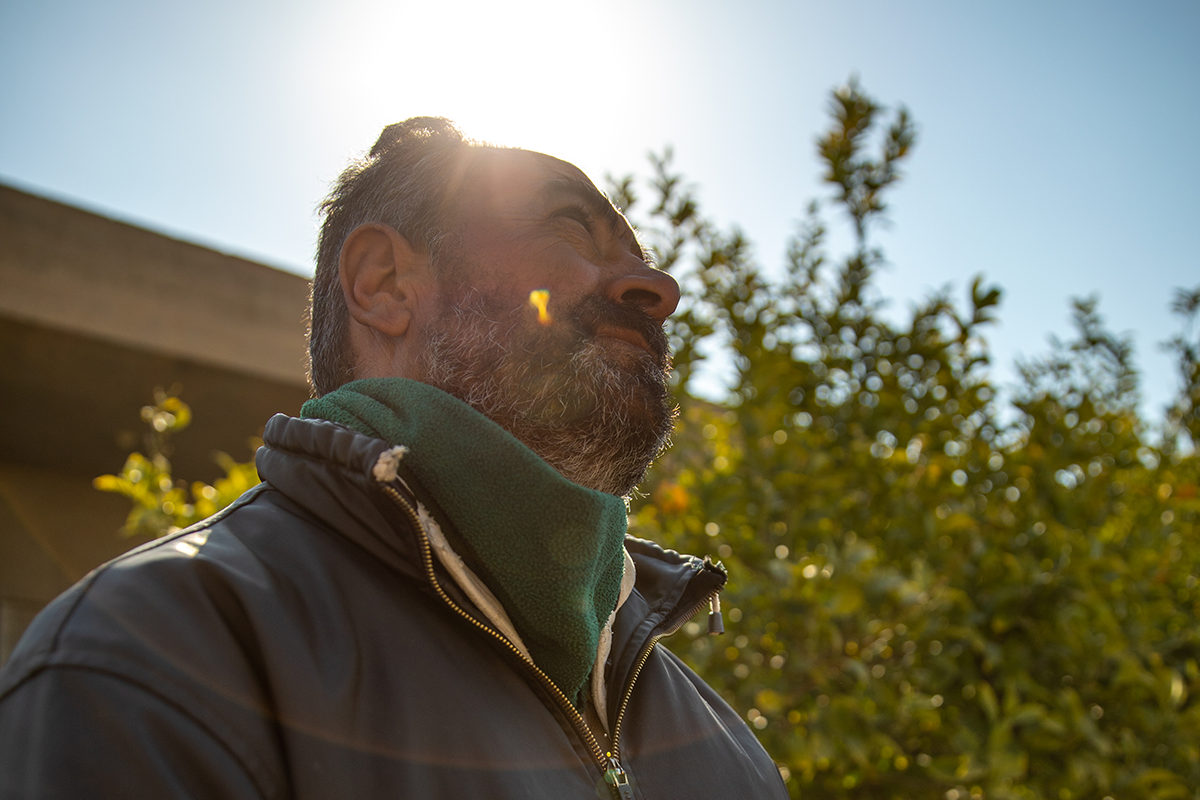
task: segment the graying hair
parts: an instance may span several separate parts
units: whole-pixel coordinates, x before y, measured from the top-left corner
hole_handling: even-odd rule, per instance
[[[339,272],[340,253],[347,236],[361,224],[378,223],[391,226],[419,250],[426,252],[436,267],[439,250],[453,228],[453,214],[458,193],[470,165],[472,153],[495,148],[468,140],[451,121],[437,117],[417,117],[387,126],[367,155],[351,163],[341,174],[319,209],[322,220],[308,314],[309,380],[313,395],[319,397],[355,378],[355,359],[349,343],[349,316],[341,286]]]

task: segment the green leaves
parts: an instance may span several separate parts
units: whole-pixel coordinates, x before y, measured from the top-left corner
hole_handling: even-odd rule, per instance
[[[1200,783],[1200,640],[1195,631],[1200,575],[1198,463],[1183,447],[1196,406],[1195,301],[1182,291],[1175,301],[1187,329],[1173,342],[1185,388],[1160,447],[1147,438],[1151,426],[1137,416],[1137,375],[1128,341],[1108,331],[1093,300],[1076,301],[1076,335],[1023,366],[1024,382],[1007,408],[988,381],[987,326],[996,319],[1001,290],[975,278],[964,310],[944,295],[930,297],[904,325],[879,316],[871,272],[882,257],[867,240],[871,221],[883,213],[913,141],[913,122],[903,111],[888,120],[881,107],[852,82],[832,96],[830,127],[818,140],[824,175],[853,226],[855,245],[840,258],[827,253],[822,207],[813,204],[791,247],[785,277],[768,282],[738,232],[723,234],[703,219],[683,179],[670,173],[670,157],[657,159],[647,229],[671,231],[666,258],[685,290],[679,352],[681,414],[673,448],[655,468],[632,510],[632,531],[680,550],[718,555],[730,569],[725,636],[713,639],[693,624],[667,642],[740,710],[779,761],[794,797],[1168,798]],[[715,404],[689,397],[685,387],[701,351],[728,346],[737,369],[727,403]],[[674,225],[671,209],[686,206],[687,226]]]
[[[1164,344],[1164,348],[1175,354],[1182,389],[1168,416],[1169,432],[1165,443],[1168,450],[1173,450],[1179,437],[1188,437],[1193,448],[1200,447],[1200,327],[1196,324],[1200,309],[1200,285],[1191,290],[1177,289],[1170,309],[1183,320],[1184,331]]]
[[[837,199],[852,219],[859,241],[865,239],[868,223],[887,209],[883,201],[884,192],[901,177],[899,166],[908,155],[915,142],[915,127],[906,109],[900,108],[885,132],[878,160],[870,158],[863,153],[869,145],[870,135],[877,130],[879,117],[885,109],[862,91],[856,78],[851,78],[848,83],[833,92],[829,108],[833,123],[825,134],[817,139],[818,154],[826,169],[822,179],[838,188]]]
[[[172,477],[170,459],[170,436],[185,429],[193,418],[190,407],[177,397],[157,390],[155,394],[155,404],[141,408],[141,416],[149,429],[146,438],[149,457],[137,452],[130,454],[119,475],[103,475],[93,479],[95,489],[123,495],[131,501],[132,507],[120,532],[127,537],[157,538],[203,520],[230,504],[259,481],[253,461],[241,464],[222,452],[214,456],[227,475],[210,484],[198,481],[189,485]]]

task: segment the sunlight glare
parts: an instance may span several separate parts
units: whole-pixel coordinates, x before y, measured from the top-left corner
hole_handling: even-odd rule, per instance
[[[536,308],[538,312],[538,322],[543,326],[551,323],[552,319],[547,309],[550,295],[549,291],[544,289],[530,291],[529,303]]]
[[[650,144],[637,124],[637,95],[622,82],[648,60],[670,58],[661,42],[651,47],[650,33],[630,26],[628,12],[613,5],[525,0],[503,5],[478,1],[404,7],[360,0],[355,15],[326,13],[317,24],[327,26],[323,38],[333,43],[327,57],[307,67],[305,78],[320,97],[335,98],[335,112],[317,123],[333,127],[329,134],[340,142],[357,142],[354,153],[364,152],[385,125],[417,115],[442,115],[455,121],[470,138],[549,153],[577,164],[599,182],[604,172],[640,162]]]

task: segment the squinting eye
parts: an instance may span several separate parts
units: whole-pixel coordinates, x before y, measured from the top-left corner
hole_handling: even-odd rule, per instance
[[[578,222],[586,228],[590,232],[592,231],[593,223],[592,215],[586,209],[576,206],[567,206],[555,211],[553,217],[566,218]]]

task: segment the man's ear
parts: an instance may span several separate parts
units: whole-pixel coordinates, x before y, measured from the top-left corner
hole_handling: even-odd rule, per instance
[[[415,250],[407,239],[390,226],[372,223],[359,226],[348,235],[342,247],[339,260],[340,281],[350,317],[362,325],[392,339],[400,338],[409,330],[420,291],[420,285],[428,273],[428,256]]]

